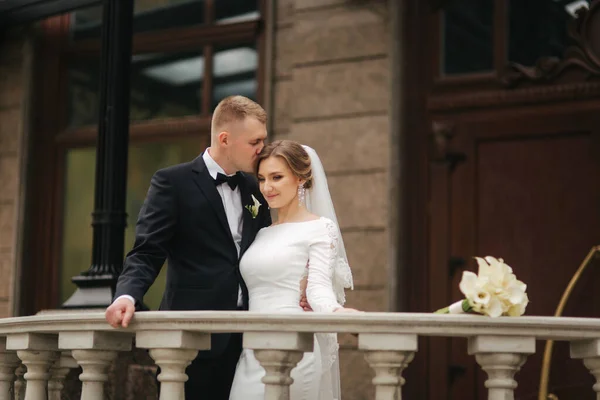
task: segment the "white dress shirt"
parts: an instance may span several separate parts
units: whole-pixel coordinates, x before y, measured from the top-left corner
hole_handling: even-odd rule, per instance
[[[238,258],[240,253],[242,236],[243,222],[243,210],[239,185],[233,191],[228,184],[221,184],[216,187],[222,200],[228,223],[237,250]],[[210,156],[208,147],[204,152],[202,156],[204,162],[211,177],[215,180],[218,173],[226,174],[222,167],[218,165],[216,161]],[[238,307],[242,306],[242,292],[240,287],[238,293]],[[135,299],[129,295],[121,295],[115,301],[121,298],[128,298],[135,304]]]

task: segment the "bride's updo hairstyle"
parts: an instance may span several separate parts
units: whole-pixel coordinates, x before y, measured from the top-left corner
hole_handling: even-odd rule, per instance
[[[277,140],[265,146],[258,156],[258,160],[256,166],[256,172],[258,175],[258,170],[262,161],[271,157],[280,157],[284,160],[295,176],[305,181],[304,187],[309,190],[312,186],[312,169],[309,155],[299,142],[288,140]]]

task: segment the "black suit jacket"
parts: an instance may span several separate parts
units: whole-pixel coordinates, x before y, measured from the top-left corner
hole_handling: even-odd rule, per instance
[[[117,282],[115,298],[126,293],[136,299],[136,305],[142,304],[143,297],[159,273],[164,262],[168,261],[166,286],[159,310],[237,310],[238,286],[242,287],[244,309],[248,307],[248,293],[239,271],[239,260],[260,229],[271,224],[270,212],[260,192],[255,178],[243,173],[239,184],[242,206],[253,205],[252,194],[262,203],[255,219],[247,209],[243,208],[243,231],[240,254],[238,255],[228,224],[222,200],[201,156],[191,162],[180,164],[157,171],[154,175],[146,198],[138,216],[135,244],[126,257],[123,270]],[[220,354],[227,344],[228,334],[213,335],[211,352],[200,352],[214,356]]]

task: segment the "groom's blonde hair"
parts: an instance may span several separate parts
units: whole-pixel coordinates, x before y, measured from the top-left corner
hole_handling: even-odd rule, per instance
[[[262,161],[271,157],[280,157],[284,160],[295,176],[305,181],[304,186],[307,190],[312,187],[312,169],[310,157],[300,143],[290,140],[278,140],[266,145],[258,156],[256,167],[256,173],[258,176],[258,170]]]
[[[259,104],[244,96],[238,95],[233,95],[225,98],[220,101],[213,112],[213,115],[211,123],[211,132],[213,136],[218,135],[229,122],[243,121],[246,117],[254,117],[261,123],[266,125],[267,119],[266,111]]]

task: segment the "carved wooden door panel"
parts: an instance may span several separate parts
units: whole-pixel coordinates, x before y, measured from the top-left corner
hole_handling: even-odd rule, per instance
[[[420,121],[429,134],[430,149],[424,157],[428,164],[427,256],[421,276],[427,291],[427,303],[432,310],[460,299],[458,284],[464,269],[477,270],[472,256],[501,256],[513,267],[518,277],[527,283],[531,302],[526,313],[530,315],[552,315],[569,280],[592,246],[600,245],[600,156],[600,0],[589,2],[589,10],[570,8],[571,1],[546,2],[554,7],[562,7],[575,17],[560,15],[565,21],[565,48],[556,55],[550,45],[526,65],[512,60],[527,61],[528,48],[504,41],[509,32],[519,32],[512,18],[527,2],[492,0],[473,2],[457,0],[447,4],[444,24],[439,24],[439,13],[429,17],[428,28],[446,40],[426,42],[421,59],[433,65],[432,78],[421,77],[419,81],[424,87],[426,103]],[[485,374],[468,353],[464,339],[429,339],[425,342],[428,386],[427,394],[417,398],[475,400],[486,398]],[[561,399],[594,400],[593,378],[579,360],[570,360],[567,344],[557,342],[551,365],[549,392]],[[587,272],[570,299],[563,315],[600,317],[599,266]],[[538,399],[542,357],[545,342],[539,341],[535,355],[530,357],[516,377],[519,384],[515,399]],[[442,58],[435,52],[452,41],[452,34],[463,41],[469,26],[462,18],[466,9],[478,22],[479,34],[473,44],[457,42],[472,50],[465,58],[446,50]],[[533,40],[531,31],[522,31],[522,41]],[[443,69],[460,73],[453,76],[444,76]]]

